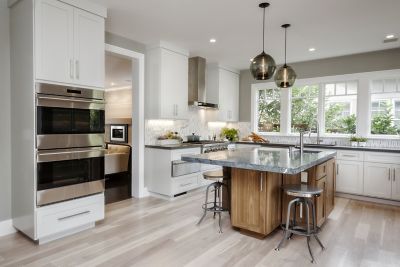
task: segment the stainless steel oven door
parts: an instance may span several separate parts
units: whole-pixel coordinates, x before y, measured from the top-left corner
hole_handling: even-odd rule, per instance
[[[99,193],[105,191],[104,176],[104,158],[105,150],[101,148],[84,148],[80,149],[69,149],[42,151],[37,152],[37,206],[40,206]]]
[[[105,121],[105,104],[103,100],[91,99],[85,99],[72,97],[45,95],[37,94],[36,103],[37,149],[53,149],[78,147],[104,146]]]
[[[172,172],[171,176],[173,177],[177,177],[193,173],[200,172],[201,170],[201,164],[199,163],[195,163],[178,160],[174,160],[176,161],[172,161],[171,166],[172,164]]]

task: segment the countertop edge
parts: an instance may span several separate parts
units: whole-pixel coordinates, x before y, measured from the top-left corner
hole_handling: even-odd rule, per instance
[[[201,145],[199,144],[194,144],[190,145],[186,145],[182,146],[177,145],[177,146],[159,145],[145,145],[145,148],[150,148],[166,150],[179,150],[184,149],[197,148],[201,148]]]
[[[391,148],[368,147],[363,147],[341,146],[324,146],[312,145],[310,146],[306,144],[305,143],[304,147],[309,148],[323,149],[334,150],[344,150],[365,151],[373,152],[392,153],[400,153],[400,148],[391,149]],[[272,143],[258,143],[242,141],[238,141],[240,142],[235,142],[235,144],[254,145],[259,145],[265,147],[290,147],[297,146],[294,144]]]

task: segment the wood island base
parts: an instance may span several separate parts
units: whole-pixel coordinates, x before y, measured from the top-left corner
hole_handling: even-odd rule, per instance
[[[241,233],[258,238],[263,238],[272,232],[284,222],[286,222],[287,207],[288,203],[293,197],[283,194],[281,187],[284,184],[301,184],[301,174],[290,175],[286,174],[269,172],[262,172],[253,170],[224,167],[224,172],[232,177],[228,181],[230,190],[229,194],[225,194],[225,199],[224,203],[228,203],[227,195],[230,196],[231,223],[233,227],[238,229]],[[314,198],[316,213],[317,225],[320,226],[324,223],[334,206],[334,199],[336,170],[335,158],[310,168],[305,171],[308,175],[307,183],[311,185],[318,186],[324,190],[320,197]],[[305,222],[304,218],[306,214],[300,214],[300,209],[297,209],[296,220],[300,224]]]

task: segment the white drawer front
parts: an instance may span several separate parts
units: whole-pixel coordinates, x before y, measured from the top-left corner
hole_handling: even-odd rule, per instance
[[[78,227],[93,222],[104,219],[104,195],[100,194],[92,197],[78,199],[49,206],[38,208],[36,216],[37,216],[37,238],[40,239],[44,237]]]
[[[198,180],[199,174],[195,174],[197,175],[186,176],[182,178],[173,178],[172,187],[172,191],[174,195],[177,194],[191,190],[198,187]]]
[[[199,147],[197,148],[182,149],[176,150],[172,150],[171,159],[174,160],[181,160],[181,156],[183,155],[194,154],[200,154],[201,152],[201,148]]]
[[[365,162],[370,162],[385,163],[398,164],[400,161],[400,154],[394,153],[389,153],[383,152],[385,153],[375,152],[366,152],[365,155]]]
[[[340,160],[348,160],[359,161],[363,161],[364,159],[364,152],[356,151],[341,150],[337,150],[337,159]]]

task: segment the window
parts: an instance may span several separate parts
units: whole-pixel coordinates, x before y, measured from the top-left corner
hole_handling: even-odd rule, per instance
[[[319,85],[307,85],[300,87],[293,87],[291,90],[291,132],[295,133],[300,131],[300,129],[307,130],[311,129],[316,128],[317,122],[318,105]]]
[[[376,80],[372,82],[371,99],[371,133],[381,135],[393,135],[400,134],[400,80],[392,79],[386,79],[382,80]]]
[[[350,82],[330,83],[324,85],[325,89],[324,115],[325,119],[325,132],[332,134],[356,134],[356,119],[357,97],[357,93],[358,83],[355,81],[348,81]]]
[[[280,132],[280,110],[281,106],[280,99],[280,89],[262,89],[258,90],[257,109],[257,126],[258,132]]]

